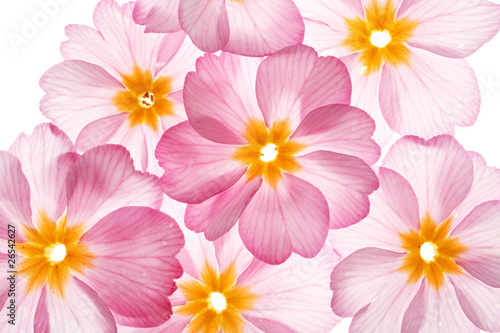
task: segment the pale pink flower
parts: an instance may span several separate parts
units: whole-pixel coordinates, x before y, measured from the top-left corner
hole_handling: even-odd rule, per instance
[[[299,11],[292,0],[143,0],[139,0],[134,10],[134,18],[137,23],[146,25],[146,32],[174,32],[182,29],[188,34],[195,45],[205,52],[214,52],[219,50],[247,56],[261,56],[268,55],[285,47],[302,43],[304,35],[304,23]]]
[[[377,124],[377,141],[386,142],[392,132],[388,127],[402,135],[417,135],[427,139],[439,134],[453,134],[456,126],[470,126],[477,120],[480,104],[480,95],[477,81],[473,70],[463,58],[472,54],[497,33],[500,27],[500,5],[484,0],[317,0],[296,0],[297,5],[306,19],[306,34],[304,43],[313,46],[321,53],[336,54],[347,65],[353,82],[353,104],[365,110],[374,117]]]
[[[500,185],[500,170],[488,167],[480,155],[467,152],[452,136],[442,135],[427,141],[413,137],[403,137],[390,149],[379,170],[380,189],[371,196],[370,213],[367,218],[352,227],[332,232],[331,240],[336,242],[343,255],[355,250],[332,271],[331,286],[333,290],[332,308],[337,315],[344,317],[354,316],[349,332],[458,332],[500,331]]]
[[[183,32],[168,34],[150,34],[144,32],[144,27],[134,23],[132,16],[134,3],[127,3],[121,7],[112,0],[103,0],[97,4],[94,13],[94,23],[98,30],[88,26],[74,25],[67,26],[66,33],[69,40],[61,44],[61,52],[66,60],[48,70],[40,80],[40,85],[46,93],[40,104],[41,112],[68,134],[79,151],[84,151],[92,147],[106,143],[122,144],[130,151],[138,169],[157,174],[161,171],[152,153],[163,132],[171,126],[186,119],[182,98],[182,88],[185,76],[190,70],[194,69],[195,60],[201,53],[185,36]]]
[[[158,326],[166,321],[173,312],[168,297],[176,288],[173,280],[182,276],[182,268],[175,257],[184,243],[182,231],[172,218],[158,210],[163,202],[160,180],[155,176],[135,171],[130,154],[122,146],[106,145],[93,148],[79,156],[68,137],[52,124],[41,124],[28,136],[21,134],[9,150],[0,152],[0,233],[2,278],[0,284],[2,310],[1,311],[0,332],[116,332],[116,324],[138,327]],[[15,325],[9,324],[11,310],[7,307],[15,300]],[[9,289],[15,289],[12,295],[8,296]],[[18,271],[12,279],[11,271]]]
[[[214,240],[230,230],[239,219],[239,231],[245,245],[258,259],[274,264],[283,262],[294,252],[306,257],[314,257],[324,244],[329,228],[341,228],[357,222],[367,215],[369,208],[368,195],[378,187],[378,180],[369,165],[379,159],[380,149],[371,138],[374,128],[374,121],[362,110],[349,106],[351,88],[348,74],[344,64],[334,57],[319,57],[312,48],[300,44],[283,49],[262,61],[256,58],[240,57],[224,52],[219,56],[207,54],[197,61],[196,72],[188,73],[184,89],[184,100],[189,122],[184,122],[169,129],[161,139],[156,150],[156,155],[165,172],[162,178],[164,192],[175,200],[188,203],[185,219],[186,227],[197,232],[204,232],[207,239]]]

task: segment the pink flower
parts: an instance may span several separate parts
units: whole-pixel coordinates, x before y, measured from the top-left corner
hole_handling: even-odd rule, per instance
[[[245,245],[259,260],[275,264],[284,262],[294,251],[304,257],[314,257],[324,245],[329,228],[345,227],[365,217],[369,209],[368,195],[378,187],[378,180],[369,165],[377,161],[381,150],[371,138],[375,123],[364,111],[350,106],[350,80],[345,66],[335,57],[319,57],[313,49],[299,44],[282,50],[264,60],[240,57],[223,52],[220,57],[208,54],[197,60],[196,72],[187,74],[184,90],[184,101],[189,121],[174,126],[165,133],[157,146],[156,155],[165,172],[162,178],[164,192],[175,200],[188,203],[185,219],[186,227],[197,232],[204,232],[207,239],[214,240],[226,233],[239,220],[239,231]]]
[[[439,134],[453,134],[455,126],[470,126],[475,122],[479,112],[480,98],[478,84],[473,70],[463,58],[472,54],[497,33],[500,27],[500,6],[486,0],[419,0],[342,0],[333,2],[325,0],[296,0],[297,5],[307,19],[305,42],[320,51],[337,54],[348,67],[353,83],[353,104],[369,112],[376,120],[378,141],[385,142],[391,129],[402,135],[411,134],[426,138]]]
[[[195,45],[205,52],[214,52],[219,50],[247,56],[261,56],[268,55],[282,48],[302,43],[304,35],[304,23],[299,11],[292,0],[192,0],[138,0],[133,17],[137,23],[146,25],[146,32],[173,32],[178,31],[182,28],[190,37]]]
[[[349,332],[400,332],[459,332],[500,331],[500,232],[500,171],[487,166],[480,155],[466,152],[452,136],[442,135],[427,141],[413,137],[403,137],[390,149],[379,170],[380,188],[371,197],[371,208],[368,217],[356,225],[333,233],[332,239],[345,254],[354,251],[333,270],[331,277],[331,287],[333,291],[332,308],[337,315],[344,317],[354,316]]]
[[[162,193],[159,179],[155,176],[135,171],[129,154],[122,146],[106,145],[94,148],[79,156],[68,137],[54,125],[42,124],[29,136],[21,134],[8,152],[0,151],[0,207],[1,269],[11,280],[3,277],[0,283],[2,302],[0,332],[116,332],[116,324],[138,327],[150,327],[160,325],[171,317],[172,311],[168,297],[176,288],[173,280],[182,275],[182,267],[174,257],[184,244],[182,232],[174,220],[158,210],[162,202]],[[10,310],[6,308],[15,300],[15,325],[8,324]],[[8,296],[13,283],[15,291]]]
[[[152,153],[164,130],[186,119],[182,98],[182,87],[185,76],[189,70],[194,69],[195,60],[201,53],[186,39],[183,32],[168,34],[146,34],[143,27],[134,23],[132,19],[133,3],[124,4],[121,8],[113,0],[103,0],[97,4],[94,13],[94,23],[97,29],[80,25],[70,25],[65,29],[69,40],[61,44],[61,52],[66,60],[48,70],[40,80],[40,85],[46,93],[40,104],[41,111],[70,136],[78,150],[83,151],[104,143],[114,143],[121,144],[128,148],[138,168],[157,174],[161,171]]]

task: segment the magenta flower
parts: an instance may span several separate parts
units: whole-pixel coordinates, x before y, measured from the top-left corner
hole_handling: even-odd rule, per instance
[[[389,128],[402,135],[411,134],[426,138],[439,134],[453,134],[455,126],[470,126],[475,122],[479,112],[480,98],[478,84],[473,70],[463,58],[472,54],[497,33],[500,27],[500,6],[486,0],[462,0],[458,1],[434,0],[354,0],[350,1],[296,0],[297,5],[307,19],[305,42],[320,51],[335,52],[348,67],[353,83],[353,104],[369,112],[376,119],[378,140],[385,142]]]
[[[48,70],[40,80],[40,85],[46,93],[40,104],[41,112],[66,132],[75,143],[76,148],[81,152],[98,145],[109,143],[121,144],[128,148],[138,168],[157,174],[161,171],[152,153],[164,130],[186,119],[182,98],[182,87],[185,76],[189,70],[194,69],[195,60],[201,53],[186,39],[183,32],[168,34],[145,34],[143,26],[135,24],[132,18],[134,3],[129,3],[122,6],[111,0],[103,0],[97,4],[94,13],[94,23],[97,29],[80,25],[70,25],[65,29],[69,40],[61,44],[61,52],[66,60]]]
[[[214,52],[219,50],[247,56],[261,56],[268,55],[285,47],[302,43],[304,35],[304,23],[299,11],[292,0],[192,0],[139,0],[134,10],[134,18],[137,23],[146,25],[146,32],[173,32],[178,31],[182,28],[190,37],[195,45],[205,52]]]
[[[158,210],[162,202],[162,193],[159,179],[155,176],[135,171],[129,154],[122,146],[106,145],[94,148],[79,156],[68,137],[54,125],[42,124],[29,136],[21,134],[8,152],[0,151],[0,225],[2,244],[1,261],[3,276],[0,286],[2,296],[2,319],[0,326],[1,332],[116,332],[116,324],[138,327],[150,327],[160,325],[171,317],[172,311],[168,297],[176,288],[173,280],[182,276],[182,267],[174,257],[184,244],[182,232],[174,220]],[[15,299],[15,326],[8,323],[10,311],[7,307]],[[7,296],[14,283],[15,295]]]
[[[189,121],[175,126],[167,131],[158,144],[156,155],[165,172],[162,180],[165,193],[175,200],[188,203],[185,219],[186,227],[197,232],[204,232],[207,239],[214,240],[226,233],[239,220],[239,231],[245,245],[259,260],[275,264],[283,262],[294,252],[306,257],[314,257],[324,245],[329,228],[340,228],[355,223],[367,215],[369,208],[368,195],[378,187],[378,180],[369,165],[377,161],[381,150],[371,138],[374,128],[374,121],[362,110],[349,106],[351,86],[346,67],[335,57],[319,57],[313,49],[299,44],[282,50],[264,60],[240,57],[223,52],[220,57],[208,54],[197,60],[196,72],[187,74],[184,90],[184,101]]]
[[[368,217],[356,225],[333,233],[332,240],[338,243],[338,248],[353,253],[341,262],[331,273],[331,286],[333,290],[332,308],[337,315],[344,317],[354,316],[349,332],[459,332],[500,331],[500,232],[500,170],[488,167],[478,154],[466,152],[454,138],[443,134],[428,141],[412,137],[402,137],[389,151],[379,171],[380,189],[371,196],[371,208]]]

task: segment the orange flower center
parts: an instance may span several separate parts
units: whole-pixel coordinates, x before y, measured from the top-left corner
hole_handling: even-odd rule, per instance
[[[82,273],[86,269],[92,267],[92,262],[95,256],[90,252],[84,244],[78,243],[84,231],[83,224],[72,226],[66,226],[66,216],[63,216],[57,223],[52,220],[43,212],[40,215],[40,222],[37,229],[23,226],[23,234],[27,242],[17,244],[17,248],[19,253],[22,257],[19,267],[18,274],[25,276],[27,280],[26,294],[47,284],[53,293],[64,296],[64,285],[68,282],[69,278],[72,273]]]
[[[189,316],[193,318],[187,328],[187,333],[216,333],[220,331],[227,332],[243,332],[244,325],[244,321],[241,313],[252,309],[253,305],[258,297],[250,291],[249,287],[238,286],[236,283],[237,279],[236,268],[231,264],[222,274],[218,274],[206,261],[200,274],[201,281],[195,280],[178,283],[179,288],[187,300],[186,304],[174,310],[180,315]]]
[[[420,228],[418,232],[413,230],[400,235],[402,246],[408,253],[405,258],[403,264],[400,270],[407,272],[409,276],[408,283],[416,283],[424,274],[431,286],[438,290],[444,284],[444,274],[462,274],[462,269],[455,263],[455,259],[468,250],[457,238],[452,238],[448,237],[451,227],[451,218],[447,219],[437,226],[434,220],[427,214],[420,222]]]
[[[174,114],[174,104],[167,96],[172,90],[171,86],[172,80],[170,77],[160,77],[154,80],[151,71],[142,71],[137,65],[133,69],[132,74],[128,75],[121,74],[123,82],[127,89],[124,91],[118,91],[113,98],[113,104],[119,111],[130,113],[128,118],[131,127],[143,124],[147,125],[155,131],[159,129],[159,118],[165,116],[170,116]]]
[[[293,173],[300,170],[300,165],[293,156],[306,146],[288,139],[292,133],[288,121],[277,121],[269,130],[263,120],[252,119],[247,123],[243,137],[247,140],[248,144],[237,148],[236,152],[233,154],[233,158],[244,165],[248,166],[247,175],[247,182],[261,175],[274,189],[282,176],[281,172]]]
[[[412,36],[414,30],[420,22],[406,18],[396,19],[396,9],[392,1],[388,1],[383,7],[377,0],[372,0],[371,4],[365,8],[365,19],[359,18],[346,18],[345,21],[347,27],[348,35],[342,45],[346,47],[351,51],[361,53],[360,59],[363,65],[363,72],[367,75],[379,71],[384,62],[394,66],[403,65],[409,65],[410,52],[408,48],[404,43]]]

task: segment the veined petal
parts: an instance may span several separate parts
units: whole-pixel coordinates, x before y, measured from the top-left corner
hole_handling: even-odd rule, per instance
[[[159,33],[168,32],[174,32],[181,29],[178,17],[179,0],[138,0],[134,8],[133,15],[134,21],[138,24],[145,25],[146,27],[145,32],[155,32]]]

